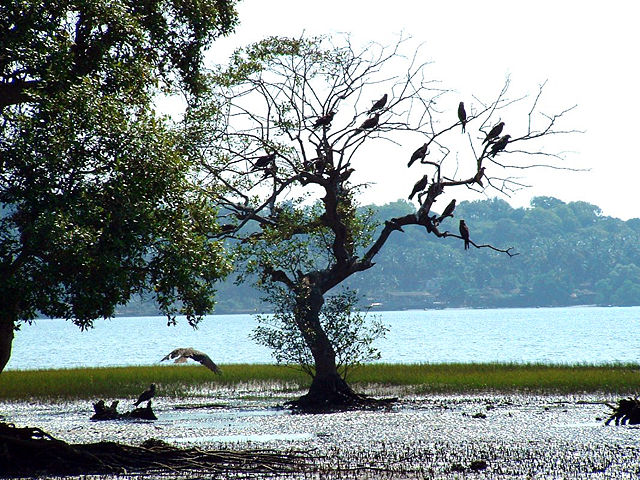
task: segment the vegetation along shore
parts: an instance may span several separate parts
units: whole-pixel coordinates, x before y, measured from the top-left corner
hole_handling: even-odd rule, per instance
[[[211,372],[198,366],[145,366],[44,370],[5,371],[0,378],[0,400],[55,399],[85,399],[127,397],[137,396],[143,387],[151,383],[157,383],[159,396],[174,397],[192,395],[204,395],[209,385],[263,384],[268,391],[294,391],[307,388],[309,383],[308,376],[290,367],[261,364],[221,364],[223,375],[214,377]],[[483,391],[502,392],[570,393],[591,392],[603,392],[623,395],[635,393],[640,382],[640,364],[568,365],[520,364],[508,363],[462,364],[364,364],[352,370],[349,380],[356,386],[374,385],[405,387],[410,393],[458,393]]]

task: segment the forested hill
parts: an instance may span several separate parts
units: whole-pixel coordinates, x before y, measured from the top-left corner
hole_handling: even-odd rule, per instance
[[[417,227],[406,228],[405,233],[394,232],[378,256],[374,267],[351,278],[348,285],[359,290],[365,304],[380,303],[382,309],[465,307],[515,307],[560,306],[592,304],[609,305],[640,305],[640,219],[625,221],[601,215],[599,207],[583,202],[566,203],[551,197],[535,197],[530,208],[512,208],[506,201],[498,199],[459,203],[454,217],[444,221],[439,229],[458,233],[458,219],[464,219],[469,226],[472,240],[479,245],[488,243],[501,248],[512,247],[519,255],[512,257],[483,248],[464,251],[462,242],[455,238],[438,238]],[[228,313],[260,310],[259,293],[246,286],[238,286],[229,281],[220,286],[216,313]],[[409,204],[401,200],[375,209],[379,221],[407,214],[413,210]],[[121,313],[136,314],[143,305],[132,304]]]

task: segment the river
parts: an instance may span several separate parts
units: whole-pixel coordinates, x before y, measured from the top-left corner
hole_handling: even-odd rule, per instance
[[[456,309],[376,312],[368,315],[377,315],[390,329],[386,337],[376,343],[382,355],[381,362],[397,363],[486,362],[546,363],[552,364],[640,362],[640,307],[572,307],[568,308],[505,309]],[[70,322],[57,319],[40,319],[29,325],[22,325],[15,338],[12,355],[6,369],[29,369],[145,365],[157,364],[165,354],[177,347],[193,347],[207,353],[218,363],[273,363],[269,350],[256,344],[249,336],[256,323],[253,315],[213,315],[205,318],[197,330],[191,329],[183,319],[175,326],[167,326],[165,317],[122,317],[95,322],[95,328],[82,332]]]

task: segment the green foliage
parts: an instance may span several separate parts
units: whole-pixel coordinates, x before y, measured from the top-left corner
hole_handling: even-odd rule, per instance
[[[203,50],[215,37],[230,31],[236,22],[232,1],[78,1],[5,2],[0,7],[0,279],[0,310],[2,323],[31,319],[38,314],[70,318],[82,328],[90,327],[94,318],[113,316],[115,306],[124,304],[135,294],[150,291],[170,319],[182,312],[192,324],[213,308],[213,282],[230,271],[220,243],[210,241],[204,225],[215,225],[216,212],[195,193],[192,165],[182,148],[183,142],[168,120],[156,115],[152,101],[160,86],[170,93],[176,86],[195,95],[203,89],[200,68]]]
[[[342,377],[346,379],[352,367],[381,358],[380,353],[373,345],[376,340],[385,336],[388,329],[378,318],[368,319],[366,313],[355,311],[357,297],[356,292],[346,289],[341,292],[327,297],[320,313],[320,322],[336,353],[336,364]],[[278,364],[291,365],[314,377],[314,361],[311,351],[297,325],[295,315],[295,301],[290,294],[281,288],[271,287],[267,300],[275,307],[273,315],[257,315],[258,325],[251,336],[256,342],[269,348]]]

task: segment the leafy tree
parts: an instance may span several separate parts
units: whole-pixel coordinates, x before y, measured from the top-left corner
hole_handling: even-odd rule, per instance
[[[346,380],[351,368],[357,365],[380,358],[380,353],[373,345],[374,341],[384,336],[388,330],[377,318],[367,322],[365,313],[357,310],[357,293],[352,290],[346,289],[338,294],[327,297],[319,315],[320,322],[336,352],[336,366],[341,377]],[[283,288],[276,288],[270,292],[266,300],[274,306],[273,315],[257,315],[258,325],[252,335],[255,341],[272,349],[276,362],[297,367],[312,377],[315,373],[313,355],[303,337],[299,334],[294,316],[295,305],[291,304],[292,297]]]
[[[161,91],[170,93],[179,89],[190,98],[204,89],[200,69],[203,49],[216,37],[233,29],[236,19],[232,1],[128,1],[67,0],[2,2],[0,11],[0,279],[0,372],[9,360],[14,329],[22,321],[32,320],[38,313],[71,319],[82,328],[90,327],[95,318],[113,316],[115,306],[126,303],[132,295],[149,290],[172,322],[177,312],[184,313],[193,325],[212,307],[213,282],[229,269],[218,242],[211,242],[199,225],[214,226],[215,212],[194,192],[192,172],[180,139],[167,120],[154,114],[153,97]]]
[[[481,191],[486,187],[506,192],[521,186],[508,167],[527,165],[527,144],[540,153],[540,139],[555,131],[561,115],[537,116],[538,94],[524,113],[525,122],[507,126],[510,136],[486,137],[500,117],[506,119],[515,103],[506,97],[506,86],[494,102],[467,104],[466,134],[462,133],[455,109],[441,113],[435,106],[447,93],[428,80],[427,64],[419,62],[418,53],[402,64],[403,40],[391,48],[370,45],[358,52],[347,42],[337,46],[328,39],[301,39],[269,38],[236,53],[227,69],[221,69],[213,79],[211,100],[187,115],[192,127],[191,135],[202,159],[202,173],[212,175],[211,198],[229,212],[222,230],[239,241],[246,272],[258,274],[260,288],[271,290],[279,286],[288,296],[288,322],[313,355],[314,375],[308,394],[298,400],[298,406],[352,405],[367,401],[355,393],[337,372],[337,351],[321,320],[326,294],[349,278],[369,269],[392,233],[416,227],[440,239],[464,237],[443,229],[446,220],[431,209],[443,192],[459,187]],[[403,168],[413,156],[413,164],[408,173],[417,180],[411,212],[394,214],[378,225],[372,219],[373,213],[359,209],[358,196],[365,186],[356,181],[355,170],[366,171],[374,146],[386,142],[398,144],[397,157],[384,159],[389,168]],[[477,243],[472,232],[468,245],[512,254],[512,250]]]

